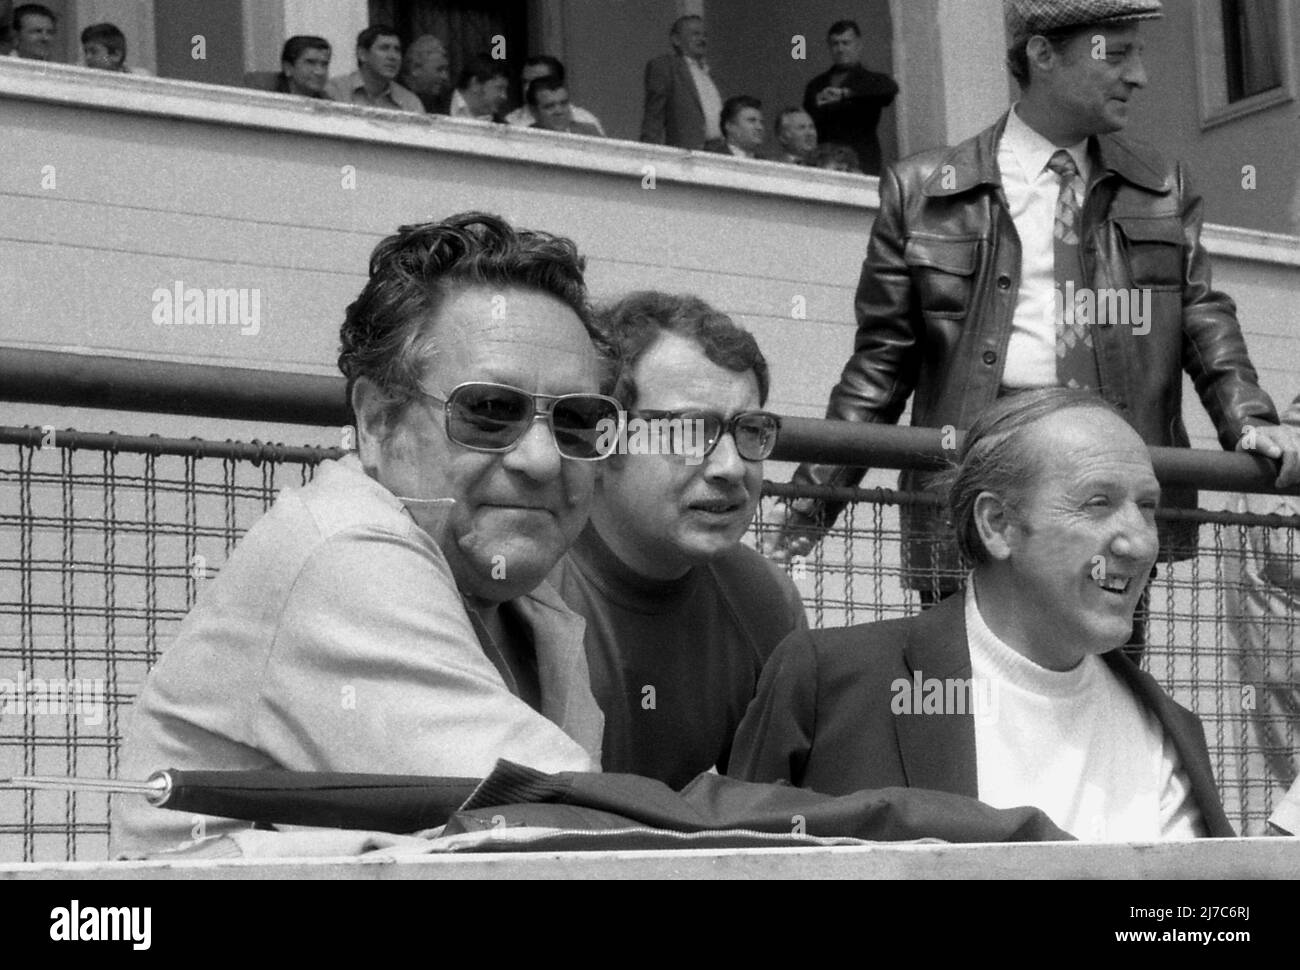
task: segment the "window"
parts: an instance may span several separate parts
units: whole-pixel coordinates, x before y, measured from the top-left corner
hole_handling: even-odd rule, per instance
[[[1207,128],[1294,99],[1294,73],[1289,54],[1292,25],[1290,5],[1282,0],[1196,0],[1195,15],[1198,56],[1197,60],[1202,127]]]
[[[1224,38],[1225,67],[1228,103],[1235,103],[1281,86],[1280,49],[1281,34],[1276,0],[1221,0]]]

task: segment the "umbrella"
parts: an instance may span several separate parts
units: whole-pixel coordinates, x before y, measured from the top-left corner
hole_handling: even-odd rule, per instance
[[[145,781],[38,776],[0,777],[0,789],[75,791],[141,795],[156,807],[255,822],[408,833],[443,825],[469,798],[482,780],[468,778],[270,770],[236,771],[168,769],[154,773]]]

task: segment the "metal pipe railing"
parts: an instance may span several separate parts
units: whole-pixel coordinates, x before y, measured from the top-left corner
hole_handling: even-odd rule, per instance
[[[0,348],[0,400],[50,405],[178,414],[264,422],[343,427],[351,421],[343,377],[288,374],[276,371],[21,349]],[[786,417],[773,460],[793,462],[807,461],[897,469],[939,469],[955,457],[962,435],[947,436],[940,430],[865,423]],[[1163,486],[1190,486],[1211,491],[1300,494],[1300,486],[1282,490],[1275,488],[1276,463],[1257,455],[1206,450],[1154,447],[1149,450],[1157,477]]]

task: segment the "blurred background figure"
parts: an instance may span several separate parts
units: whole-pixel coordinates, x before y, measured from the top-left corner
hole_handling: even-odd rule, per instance
[[[852,148],[839,144],[832,143],[818,145],[813,154],[811,164],[815,167],[835,171],[862,174],[862,169],[857,155]]]
[[[479,55],[472,58],[462,70],[451,101],[450,112],[451,117],[471,118],[484,121],[503,122],[504,118],[502,113],[509,97],[509,79],[505,62],[496,60],[486,55]]]
[[[900,89],[889,75],[868,70],[862,62],[862,44],[860,27],[854,20],[841,20],[833,24],[828,30],[828,45],[833,66],[809,82],[805,91],[804,106],[815,122],[819,140],[847,145],[857,153],[861,170],[867,174],[879,175],[882,169],[882,153],[876,130],[883,110],[891,104]]]
[[[297,35],[287,40],[282,50],[281,69],[274,88],[277,92],[329,100],[326,90],[332,54],[331,45],[324,38],[308,35]]]
[[[415,39],[405,51],[403,81],[404,85],[418,97],[427,113],[446,115],[450,113],[451,85],[449,58],[444,44],[433,34],[425,34]]]
[[[726,150],[718,121],[722,106],[722,98],[705,57],[707,46],[707,35],[702,17],[686,15],[675,21],[669,33],[674,53],[662,55],[648,62],[645,69],[643,118],[640,141],[696,150]]]
[[[775,132],[778,148],[770,156],[772,160],[790,164],[813,165],[813,156],[818,146],[818,137],[815,125],[810,115],[802,108],[790,107],[783,110],[777,117],[775,124]]]
[[[717,150],[721,153],[737,157],[753,159],[758,157],[758,151],[766,137],[761,101],[749,95],[739,95],[727,99],[720,113],[720,124],[726,144]]]
[[[105,22],[88,26],[81,32],[80,41],[82,49],[84,67],[141,75],[152,74],[148,70],[141,68],[134,68],[126,66],[127,45],[126,38],[122,31],[114,24]]]
[[[52,55],[52,49],[57,29],[57,17],[51,9],[41,4],[23,4],[16,7],[13,13],[11,38],[12,46],[11,56],[34,60],[49,61]]]
[[[373,24],[359,33],[356,44],[357,70],[347,76],[330,81],[326,87],[327,95],[335,100],[365,106],[424,113],[424,107],[419,98],[395,81],[402,67],[402,50],[400,37],[393,28]]]
[[[564,82],[554,77],[541,77],[530,83],[527,93],[527,104],[538,120],[529,127],[547,130],[601,137],[603,133],[592,125],[576,120]]]
[[[506,115],[506,123],[514,126],[529,127],[539,120],[527,100],[527,95],[531,84],[540,78],[549,77],[556,78],[563,86],[567,80],[567,72],[561,61],[553,56],[544,54],[530,57],[526,60],[521,72],[521,88],[525,98],[525,104]],[[600,136],[606,134],[603,126],[593,113],[570,103],[570,108],[574,121],[593,127]]]

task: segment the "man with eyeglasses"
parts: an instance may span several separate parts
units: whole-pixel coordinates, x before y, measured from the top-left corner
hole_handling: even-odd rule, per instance
[[[599,393],[608,368],[594,344],[580,257],[570,240],[511,227],[497,217],[469,212],[438,223],[404,227],[375,248],[367,286],[346,311],[339,360],[356,420],[356,452],[323,464],[310,485],[285,489],[208,585],[143,689],[122,749],[120,776],[140,779],[161,768],[326,770],[476,778],[488,775],[499,757],[551,772],[598,770],[603,718],[590,690],[580,620],[544,580],[587,521],[597,462],[617,445],[618,401]],[[115,805],[111,849],[134,854],[175,848],[205,836],[229,834],[238,849],[245,824],[152,808],[139,798]]]
[[[771,455],[779,429],[779,418],[763,409],[769,386],[768,366],[753,336],[699,298],[655,292],[632,293],[600,316],[620,369],[613,394],[629,409],[617,452],[599,465],[591,521],[551,577],[568,605],[587,619],[586,646],[594,693],[605,715],[603,769],[652,777],[678,789],[702,771],[726,767],[733,735],[754,693],[764,661],[789,632],[807,627],[800,595],[783,571],[741,543],[759,501],[764,459]]]

